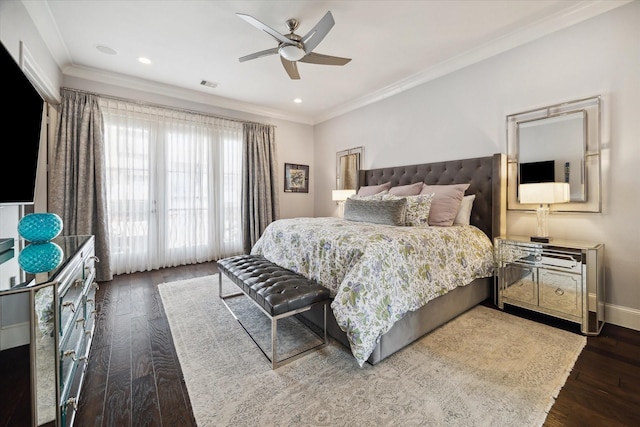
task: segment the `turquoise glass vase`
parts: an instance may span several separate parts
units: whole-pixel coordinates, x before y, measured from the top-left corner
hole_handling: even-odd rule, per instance
[[[18,258],[18,262],[20,266],[25,272],[33,274],[52,271],[54,269],[59,266],[62,261],[64,253],[61,247],[55,243],[51,242],[46,242],[42,243],[31,243],[21,250]]]
[[[33,213],[24,216],[18,223],[18,232],[22,238],[30,242],[38,243],[50,241],[59,235],[63,228],[63,223],[60,217],[53,213]]]

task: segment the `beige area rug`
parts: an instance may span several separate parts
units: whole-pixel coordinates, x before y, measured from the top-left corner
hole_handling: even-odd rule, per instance
[[[360,369],[348,349],[334,341],[324,348],[274,370],[270,364],[218,297],[218,275],[163,284],[159,288],[198,426],[466,426],[541,426],[586,342],[585,337],[524,319],[483,306],[476,307],[374,366],[366,364]],[[246,297],[238,297],[233,309],[260,343],[269,343],[270,322]],[[287,348],[296,340],[307,340],[296,319],[290,319],[291,325],[280,327],[279,338]],[[236,292],[237,287],[225,278],[224,290]]]

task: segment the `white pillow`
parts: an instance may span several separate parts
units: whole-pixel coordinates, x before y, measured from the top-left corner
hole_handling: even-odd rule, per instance
[[[473,205],[475,199],[475,195],[467,195],[469,196],[464,196],[462,200],[458,211],[453,224],[456,225],[470,225],[470,217]]]

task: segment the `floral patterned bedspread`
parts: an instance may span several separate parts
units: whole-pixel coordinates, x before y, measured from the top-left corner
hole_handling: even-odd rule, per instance
[[[312,279],[330,289],[334,300],[331,305],[338,324],[347,334],[353,354],[360,366],[367,360],[380,337],[408,312],[418,309],[429,301],[459,286],[463,286],[480,277],[490,277],[493,271],[493,246],[489,238],[475,226],[429,227],[402,227],[350,221],[338,217],[281,219],[270,224],[252,250],[252,254],[263,255],[272,262]]]

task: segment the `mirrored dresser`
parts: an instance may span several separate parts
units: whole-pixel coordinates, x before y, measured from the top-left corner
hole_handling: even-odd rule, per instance
[[[28,336],[24,341],[29,343],[30,361],[31,403],[32,426],[44,425],[69,426],[73,424],[87,365],[95,325],[95,293],[98,286],[95,280],[95,263],[99,261],[95,255],[94,235],[57,237],[51,241],[62,249],[63,255],[59,264],[49,272],[30,274],[21,269],[17,261],[20,252],[31,243],[16,241],[14,259],[0,265],[0,277],[10,277],[10,286],[0,289],[0,298],[13,300],[20,311],[28,311]]]
[[[503,310],[505,305],[511,305],[531,310],[579,324],[582,334],[595,335],[599,334],[605,322],[604,303],[605,289],[603,264],[604,245],[599,243],[575,242],[555,239],[548,243],[532,242],[529,237],[519,236],[508,236],[495,238],[497,268],[496,272],[497,298],[498,307]]]

